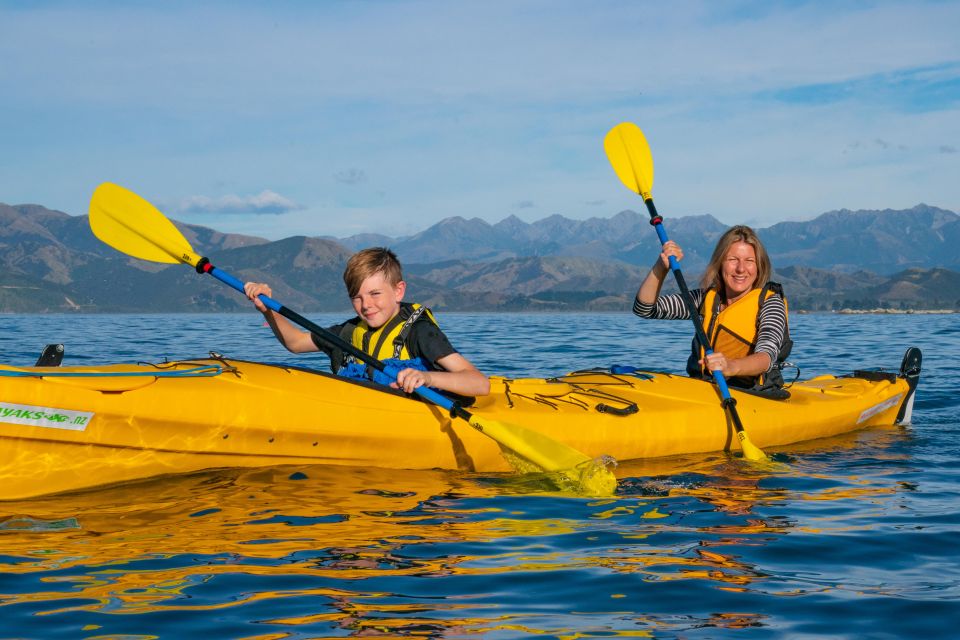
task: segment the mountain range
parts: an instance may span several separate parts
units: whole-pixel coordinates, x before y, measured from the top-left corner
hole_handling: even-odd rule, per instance
[[[909,268],[928,268],[935,266],[960,270],[960,216],[954,212],[922,204],[907,210],[834,210],[805,222],[781,222],[757,231],[777,266],[802,266],[845,272],[864,270],[886,275]],[[626,210],[608,218],[573,220],[556,215],[528,224],[513,215],[493,225],[477,218],[450,217],[413,236],[394,238],[369,233],[335,240],[351,249],[380,244],[390,246],[404,262],[429,263],[454,259],[485,262],[511,258],[545,256],[574,257],[623,262],[647,268],[657,254],[658,239],[650,228],[648,215]],[[670,236],[685,249],[684,269],[697,272],[704,267],[717,239],[728,227],[709,214],[667,220]]]
[[[269,281],[278,300],[299,311],[346,311],[350,308],[340,279],[346,259],[358,247],[389,245],[403,261],[410,297],[438,309],[472,311],[507,310],[629,310],[635,290],[657,255],[657,241],[645,214],[624,210],[612,217],[571,220],[557,214],[529,224],[512,215],[494,224],[455,216],[444,220],[415,235],[396,238],[372,233],[342,238],[297,236],[274,241],[252,236],[224,233],[202,226],[176,223],[196,251],[242,280]],[[831,211],[806,222],[784,222],[757,230],[775,264],[775,278],[784,284],[793,310],[826,310],[843,308],[960,309],[960,214],[922,204],[907,210]],[[183,266],[151,263],[129,258],[94,238],[85,216],[73,216],[37,205],[0,205],[0,312],[186,312],[250,310],[244,298],[210,278],[202,278]],[[671,237],[684,247],[684,271],[692,287],[717,241],[727,226],[708,214],[667,220]]]

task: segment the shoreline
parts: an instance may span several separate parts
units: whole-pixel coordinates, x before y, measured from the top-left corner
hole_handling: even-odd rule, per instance
[[[861,315],[866,314],[894,314],[901,315],[914,314],[935,315],[960,313],[960,311],[953,309],[928,309],[928,310],[914,309],[875,308],[873,309],[843,309],[832,312],[839,314]]]

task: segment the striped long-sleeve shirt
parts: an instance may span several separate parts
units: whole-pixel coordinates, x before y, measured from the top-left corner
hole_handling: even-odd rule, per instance
[[[770,358],[769,372],[776,362],[786,335],[787,316],[785,304],[779,296],[774,295],[767,299],[761,307],[758,320],[758,328],[754,353],[766,353]],[[690,319],[690,314],[680,293],[659,296],[655,304],[648,304],[635,299],[633,307],[634,314],[640,317],[652,319]],[[690,291],[695,306],[700,309],[707,290],[698,288]]]

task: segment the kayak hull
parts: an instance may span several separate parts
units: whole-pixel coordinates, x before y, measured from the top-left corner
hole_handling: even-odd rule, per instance
[[[161,475],[215,468],[315,464],[406,469],[447,469],[484,472],[511,471],[497,444],[464,421],[450,418],[447,411],[404,394],[306,369],[223,359],[201,359],[174,363],[70,367],[0,367],[0,499],[15,499]],[[739,444],[716,389],[711,383],[663,373],[588,371],[547,379],[491,379],[491,395],[478,399],[469,411],[482,418],[537,431],[593,457],[608,455],[622,461],[739,449]],[[782,446],[874,426],[907,422],[917,377],[901,375],[822,376],[792,385],[789,400],[773,400],[734,390],[738,410],[752,442],[762,448]]]

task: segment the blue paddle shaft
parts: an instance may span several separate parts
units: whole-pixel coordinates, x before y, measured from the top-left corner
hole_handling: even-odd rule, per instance
[[[671,254],[669,260],[670,268],[673,273],[681,291],[682,296],[694,323],[698,341],[703,346],[705,357],[710,355],[714,352],[710,347],[709,342],[701,324],[698,320],[699,312],[693,304],[692,297],[682,275],[679,261]],[[644,199],[651,217],[652,222],[662,246],[669,240],[661,219],[651,199]],[[721,371],[713,370],[712,374],[725,401],[733,401],[725,379]]]
[[[379,370],[396,382],[401,370],[392,365],[388,365],[343,340],[338,336],[319,326],[287,308],[268,296],[260,293],[259,298],[267,308],[280,314],[317,335],[328,344],[348,353]],[[422,386],[415,389],[415,393],[426,400],[469,420],[470,414],[449,398],[426,386]],[[230,274],[208,263],[203,270],[222,282],[240,292],[245,294],[243,282]]]

